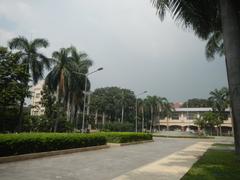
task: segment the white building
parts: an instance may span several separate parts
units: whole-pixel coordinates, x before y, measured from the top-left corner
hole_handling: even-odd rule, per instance
[[[170,130],[177,130],[184,131],[188,128],[190,128],[192,130],[196,131],[200,128],[198,126],[194,124],[194,119],[195,121],[196,117],[200,117],[204,112],[212,111],[212,108],[175,108],[175,111],[173,112],[171,117],[167,117],[163,119],[161,119],[155,122],[155,128],[165,130],[163,129]],[[226,118],[221,125],[222,131],[227,134],[228,132],[232,131],[232,122],[229,108],[225,110]]]
[[[44,113],[45,108],[41,105],[41,96],[42,98],[41,91],[43,90],[44,80],[41,81],[39,81],[38,84],[37,84],[31,88],[32,93],[31,104],[32,106],[31,111],[31,115],[37,116],[45,114]]]

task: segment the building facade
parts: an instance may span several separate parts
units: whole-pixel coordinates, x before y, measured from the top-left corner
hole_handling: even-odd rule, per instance
[[[198,131],[199,129],[199,127],[193,123],[196,117],[200,117],[204,112],[212,111],[212,108],[176,108],[171,117],[166,118],[156,121],[155,128],[161,130],[174,130],[185,131],[188,129],[192,130],[193,131]],[[230,111],[229,109],[226,109],[225,114],[226,112],[226,118],[221,126],[222,133],[226,134],[232,133],[232,123]]]
[[[45,108],[41,105],[41,97],[42,99],[41,91],[43,90],[44,80],[40,81],[39,80],[38,84],[37,84],[31,88],[32,95],[31,102],[32,107],[31,110],[31,115],[35,116],[44,115]]]

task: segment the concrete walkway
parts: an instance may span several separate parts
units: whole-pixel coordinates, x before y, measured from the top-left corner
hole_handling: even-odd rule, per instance
[[[178,152],[172,154],[164,158],[149,164],[136,169],[118,177],[114,178],[114,180],[147,180],[145,179],[157,180],[161,179],[162,180],[179,180],[191,167],[199,158],[212,144],[212,142],[200,142],[196,144],[186,148]]]
[[[121,179],[179,179],[191,166],[204,151],[209,147],[212,142],[203,140],[187,139],[155,138],[155,142],[121,147],[116,147],[94,151],[83,152],[44,158],[8,163],[0,164],[0,180],[11,180],[15,179],[22,180],[52,180],[56,179],[71,180],[100,180]]]

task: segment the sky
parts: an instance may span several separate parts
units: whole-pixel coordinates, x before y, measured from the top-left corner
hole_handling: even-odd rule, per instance
[[[213,61],[207,61],[205,55],[205,46],[206,42],[197,38],[191,30],[187,29],[183,29],[179,23],[174,22],[168,14],[162,23],[156,14],[156,10],[149,0],[45,0],[0,0],[0,44],[5,46],[11,38],[21,35],[29,39],[40,38],[46,38],[50,43],[50,47],[41,51],[50,57],[52,52],[62,47],[76,46],[78,49],[87,53],[94,62],[94,64],[89,71],[93,71],[101,66],[105,69],[89,76],[92,86],[92,90],[103,87],[116,86],[131,89],[137,94],[147,90],[147,95],[155,95],[168,98],[172,102],[181,102],[191,98],[208,98],[210,90],[227,86],[227,80],[225,63],[223,58],[218,57]]]

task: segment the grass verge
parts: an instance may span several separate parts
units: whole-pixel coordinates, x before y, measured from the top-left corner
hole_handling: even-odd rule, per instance
[[[236,155],[234,151],[227,150],[213,149],[209,149],[192,167],[185,175],[181,180],[236,180],[240,179],[240,157]],[[214,145],[218,146],[218,143]],[[219,145],[222,147],[225,145]],[[224,147],[228,147],[230,145],[228,145]]]

